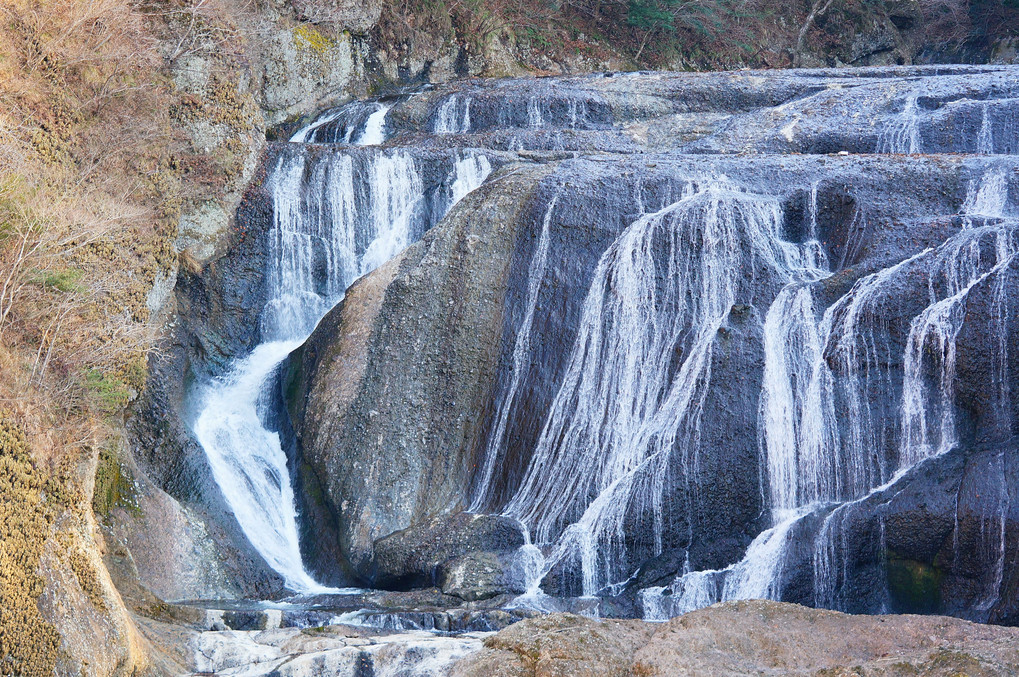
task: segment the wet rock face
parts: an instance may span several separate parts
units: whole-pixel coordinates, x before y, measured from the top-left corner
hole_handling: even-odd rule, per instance
[[[1010,619],[1013,535],[1009,474],[1016,403],[1007,386],[1019,352],[1011,326],[1019,162],[1003,154],[1019,143],[1009,103],[1016,93],[1014,69],[896,69],[783,73],[655,74],[458,84],[359,106],[358,126],[389,105],[383,149],[351,151],[325,122],[314,144],[272,145],[266,164],[301,153],[308,173],[293,203],[314,213],[307,180],[334,158],[400,152],[414,156],[425,186],[418,209],[441,214],[450,161],[481,152],[496,170],[417,243],[355,284],[290,360],[282,386],[294,436],[291,463],[297,482],[306,560],[317,573],[343,558],[357,579],[392,589],[431,585],[467,601],[522,591],[538,576],[544,592],[559,596],[602,595],[606,613],[670,615],[731,596],[768,596],[859,611],[934,611],[984,619]],[[263,267],[273,201],[257,183],[241,215],[249,239],[200,281],[238,281],[229,310],[253,322],[262,278],[242,272]],[[209,315],[224,326],[204,351],[210,356],[246,349],[246,330],[221,309]],[[316,257],[308,269],[314,281],[328,273],[329,257]]]
[[[503,316],[497,301],[510,273],[507,257],[521,222],[525,220],[536,178],[548,170],[531,166],[508,174],[497,192],[484,189],[468,198],[445,220],[449,227],[428,234],[421,243],[352,287],[341,304],[323,322],[301,353],[303,397],[293,404],[298,412],[295,428],[301,442],[303,457],[321,480],[341,530],[341,543],[361,575],[369,576],[373,541],[458,504],[469,486],[473,450],[492,381]],[[385,350],[379,345],[404,346],[406,350]]]
[[[784,580],[785,599],[819,605],[833,605],[863,613],[882,608],[895,613],[941,613],[1012,625],[1017,614],[1014,587],[1005,561],[1016,533],[1017,515],[1007,487],[1016,479],[1016,452],[1014,440],[999,444],[958,448],[905,476],[894,491],[879,492],[859,504],[838,509],[822,521],[805,523],[798,539],[809,543],[826,524],[839,539],[835,555],[847,561],[840,583],[840,596],[834,600],[818,599],[812,582],[815,565],[812,550],[791,551]]]

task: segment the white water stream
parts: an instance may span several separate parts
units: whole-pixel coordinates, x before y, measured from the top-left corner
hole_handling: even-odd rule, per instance
[[[765,321],[765,367],[759,426],[767,466],[774,526],[756,537],[741,561],[723,570],[686,573],[669,586],[646,589],[641,595],[646,619],[661,620],[722,600],[762,597],[776,599],[781,596],[781,569],[789,533],[799,520],[816,510],[837,504],[826,516],[814,544],[814,588],[816,605],[838,609],[845,602],[841,592],[848,579],[845,525],[850,512],[865,499],[888,488],[920,462],[950,450],[958,441],[954,411],[956,340],[964,323],[967,296],[980,285],[992,283],[996,294],[1004,293],[1003,274],[1015,261],[1019,253],[1016,223],[999,220],[975,227],[967,219],[963,229],[936,249],[927,249],[902,262],[861,279],[818,319],[809,282],[793,281],[782,290],[771,305]],[[928,271],[929,304],[912,319],[903,362],[901,406],[894,412],[875,411],[867,394],[892,387],[883,300],[920,269]],[[1008,183],[994,170],[971,185],[963,216],[1002,218]],[[999,351],[995,359],[999,397],[1007,399],[1007,322],[1001,302],[987,329]],[[1004,553],[1002,536],[1004,518],[998,518],[991,541],[1001,546],[998,570]],[[898,452],[890,465],[879,456],[891,443]],[[888,422],[899,420],[896,438],[888,439]],[[988,593],[986,607],[995,600],[1000,580],[993,594]],[[815,269],[803,271],[809,279],[822,273]]]
[[[307,339],[320,319],[338,302],[351,282],[381,265],[405,248],[431,224],[424,208],[425,189],[415,160],[403,150],[386,150],[365,158],[363,170],[352,156],[338,152],[321,161],[310,162],[302,152],[284,154],[266,181],[273,195],[274,221],[269,240],[266,280],[268,299],[261,318],[261,343],[247,356],[236,361],[223,376],[203,386],[200,396],[201,408],[192,429],[208,456],[213,475],[245,535],[270,566],[282,576],[288,588],[305,594],[333,591],[317,583],[307,571],[301,558],[294,493],[280,436],[269,422],[277,400],[277,375],[281,362]],[[442,209],[433,218],[438,221],[454,203],[483,182],[492,168],[485,157],[476,154],[463,157],[451,167],[450,194],[441,198]],[[357,145],[380,145],[385,139],[385,107],[380,107],[367,118]],[[327,116],[294,137],[304,139],[313,128],[336,118]]]

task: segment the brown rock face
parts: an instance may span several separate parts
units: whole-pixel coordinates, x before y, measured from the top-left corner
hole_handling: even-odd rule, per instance
[[[325,502],[338,519],[340,546],[361,575],[368,575],[374,540],[458,507],[470,483],[474,447],[493,382],[503,315],[502,303],[510,272],[510,256],[531,194],[548,168],[528,167],[507,174],[496,191],[483,188],[464,200],[447,218],[447,226],[430,232],[422,241],[349,289],[343,302],[324,319],[304,349],[291,405],[306,461],[323,486]]]
[[[627,620],[600,621],[571,614],[556,614],[522,621],[487,639],[484,650],[464,659],[455,666],[452,672],[453,677],[560,677],[608,677],[634,674],[634,653],[649,642],[657,627],[644,621]]]
[[[1019,673],[1019,629],[983,625],[939,616],[857,616],[775,602],[755,600],[720,604],[682,616],[658,627],[637,621],[601,621],[570,615],[556,615],[522,621],[485,641],[486,649],[459,662],[453,672],[457,677],[490,676],[539,676],[666,675],[670,676],[727,675],[877,675],[886,676],[1011,675]]]

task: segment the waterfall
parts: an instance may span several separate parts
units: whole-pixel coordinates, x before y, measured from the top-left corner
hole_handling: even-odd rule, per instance
[[[228,374],[208,385],[202,397],[202,410],[194,425],[194,433],[207,454],[213,475],[244,533],[269,566],[283,577],[287,587],[299,592],[324,592],[329,589],[316,583],[303,566],[298,542],[297,515],[293,491],[287,468],[287,461],[278,432],[269,430],[263,421],[271,396],[267,386],[273,373],[290,352],[300,345],[300,341],[279,341],[261,344],[246,358],[235,363]]]
[[[587,127],[589,114],[586,101],[570,98],[565,101],[565,110],[558,106],[558,112],[552,108],[554,101],[548,101],[536,96],[530,96],[527,101],[526,120],[526,126],[531,129],[540,129],[553,126],[562,126],[572,129]]]
[[[549,202],[543,218],[542,229],[529,266],[525,315],[515,337],[509,383],[508,387],[500,393],[496,407],[495,424],[488,438],[481,472],[477,481],[471,507],[472,512],[484,509],[488,499],[491,483],[500,451],[507,443],[506,435],[511,413],[517,405],[517,391],[529,372],[533,322],[539,294],[548,264],[550,225],[559,197],[558,192]]]
[[[385,140],[385,119],[392,105],[376,101],[354,101],[341,107],[328,110],[319,115],[311,124],[299,130],[289,139],[291,143],[352,143],[365,146],[382,144]]]
[[[381,104],[377,104],[376,110],[369,115],[364,124],[363,130],[355,143],[359,145],[379,145],[383,143],[386,137],[385,130],[385,120],[391,106]]]
[[[929,304],[911,320],[905,349],[899,423],[898,455],[894,471],[878,486],[857,488],[855,500],[836,507],[825,519],[814,545],[815,601],[819,605],[837,609],[845,602],[841,592],[848,579],[848,557],[844,524],[850,512],[866,498],[889,487],[908,470],[926,459],[949,451],[958,441],[954,405],[955,392],[956,340],[965,320],[966,300],[972,289],[994,279],[996,296],[1004,291],[1003,274],[1015,261],[1019,250],[1015,223],[963,229],[935,250],[927,250],[896,266],[861,281],[871,289],[887,288],[886,293],[894,293],[896,282],[918,269],[912,263],[923,263],[929,272]],[[996,304],[996,314],[986,329],[1000,352],[992,364],[1000,385],[1009,382],[1004,347],[1010,324],[1004,304]],[[999,406],[1007,402],[1007,391],[999,387]]]
[[[782,520],[756,537],[750,544],[741,560],[721,570],[688,571],[678,577],[668,586],[658,586],[643,590],[639,596],[643,619],[651,621],[662,621],[721,601],[747,599],[778,599],[780,595],[781,573],[792,528],[808,511],[798,510],[785,513]]]
[[[763,441],[762,453],[769,469],[768,485],[776,520],[785,513],[808,505],[852,498],[884,480],[887,471],[874,452],[883,447],[882,428],[876,422],[882,412],[873,412],[866,395],[870,388],[887,381],[880,365],[886,363],[884,346],[875,339],[886,332],[878,307],[887,283],[915,258],[861,279],[818,320],[814,308],[811,284],[796,281],[782,290],[771,305],[765,319],[765,368],[758,428]],[[837,405],[841,404],[841,422]]]
[[[528,99],[527,116],[527,126],[533,129],[535,129],[543,127],[545,123],[543,112],[538,97],[532,97]]]
[[[1004,275],[1019,254],[1016,222],[1003,221],[1008,189],[1005,172],[990,169],[968,187],[962,229],[942,244],[861,279],[819,317],[812,294],[817,282],[828,274],[823,266],[811,266],[810,243],[816,236],[816,198],[812,190],[809,241],[803,245],[805,267],[794,274],[769,307],[764,324],[765,365],[758,423],[774,526],[760,534],[748,548],[742,560],[722,570],[687,571],[668,586],[647,589],[639,595],[646,619],[661,620],[717,601],[758,597],[780,599],[782,567],[790,531],[803,517],[832,504],[813,541],[814,602],[821,607],[845,608],[844,590],[850,575],[846,525],[854,510],[868,498],[889,488],[913,466],[951,449],[958,441],[955,407],[956,342],[966,317],[967,297],[979,285],[992,284],[994,314],[986,329],[996,349],[991,365],[996,387],[998,416],[1010,417],[1007,346],[1010,324],[1005,297]],[[883,303],[920,271],[926,272],[928,301],[909,322],[902,363],[900,404],[895,410],[875,410],[871,393],[895,394],[889,323]],[[980,547],[994,549],[995,572],[1004,571],[1004,507]],[[1001,580],[984,593],[982,608],[989,608],[996,602]],[[1008,506],[1008,492],[1001,490],[996,503]],[[883,450],[895,450],[893,459],[882,458]]]
[[[471,97],[462,98],[457,95],[450,95],[438,109],[433,125],[433,132],[437,134],[465,134],[471,131],[470,109],[472,101]]]
[[[985,556],[990,553],[994,561],[993,579],[987,589],[982,592],[980,600],[975,608],[985,611],[991,609],[998,601],[1001,595],[1007,550],[1006,541],[1007,516],[1011,501],[1009,488],[1005,479],[1005,465],[1004,452],[999,452],[993,460],[994,468],[988,469],[987,476],[998,478],[997,487],[997,495],[993,499],[991,515],[981,514],[981,549]]]
[[[688,481],[697,474],[698,424],[710,381],[713,344],[733,305],[753,295],[742,270],[755,270],[755,277],[783,279],[805,266],[802,248],[779,239],[782,211],[776,199],[743,192],[724,179],[689,188],[686,197],[660,211],[641,217],[624,231],[602,256],[583,306],[579,330],[562,383],[552,403],[522,484],[505,510],[529,528],[536,543],[554,545],[546,570],[565,560],[580,561],[585,595],[627,578],[634,563],[662,551],[665,480],[675,461]],[[652,522],[644,527],[651,541],[634,550],[623,523],[629,514],[649,515]]]
[[[904,371],[900,467],[907,468],[928,457],[942,453],[952,448],[958,441],[955,418],[955,397],[956,340],[965,319],[965,300],[972,289],[989,277],[999,273],[1010,264],[1016,253],[1013,227],[985,226],[964,231],[951,239],[937,252],[929,280],[930,304],[911,323],[905,358]],[[990,238],[995,242],[990,257],[985,246]],[[934,380],[927,377],[930,373],[938,375]]]
[[[454,204],[482,184],[493,169],[487,157],[482,154],[474,152],[470,152],[456,160],[453,170],[453,179],[451,183],[450,205]]]
[[[982,154],[994,154],[993,119],[988,104],[984,103],[982,107],[982,113],[981,126],[978,134],[976,152]]]
[[[278,404],[277,371],[287,356],[305,341],[321,318],[334,306],[353,281],[389,260],[417,238],[461,198],[482,183],[492,169],[486,157],[476,153],[454,163],[448,179],[450,194],[440,201],[444,208],[429,217],[421,170],[408,152],[397,149],[357,156],[339,152],[315,159],[302,152],[284,152],[266,180],[273,200],[273,223],[269,234],[266,279],[267,299],[260,321],[261,343],[248,355],[234,362],[224,375],[201,386],[197,395],[201,407],[192,429],[208,457],[214,477],[245,535],[273,570],[282,576],[288,588],[304,593],[329,592],[306,571],[301,558],[294,493],[281,440],[271,421]],[[383,142],[386,107],[378,107],[365,118],[357,141],[362,146]]]
[[[762,455],[767,462],[773,522],[780,523],[787,512],[835,491],[830,482],[838,475],[829,453],[835,442],[833,403],[821,396],[826,387],[823,374],[818,368],[823,362],[823,346],[811,289],[812,283],[829,275],[827,257],[817,237],[817,182],[811,188],[808,210],[808,237],[803,245],[805,266],[779,293],[766,314],[764,325],[765,362],[758,425]]]
[[[919,124],[919,111],[917,102],[918,96],[914,94],[907,97],[903,109],[896,118],[886,124],[879,135],[877,149],[877,153],[915,154],[923,152]]]
[[[1007,174],[1005,169],[988,169],[979,180],[971,181],[968,187],[967,196],[962,209],[962,214],[968,216],[978,216],[1000,218],[1004,216],[1008,198],[1008,189]]]
[[[836,443],[834,402],[821,396],[830,389],[819,366],[823,361],[823,346],[809,283],[794,282],[784,288],[769,309],[764,324],[765,363],[759,416],[762,453],[767,463],[770,499],[774,522],[780,520],[782,514],[799,506],[837,493],[833,481],[838,475],[831,452]]]

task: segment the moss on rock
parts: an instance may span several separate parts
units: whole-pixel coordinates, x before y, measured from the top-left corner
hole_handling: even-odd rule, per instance
[[[937,565],[897,557],[891,554],[888,559],[887,566],[888,586],[896,611],[903,613],[935,613],[941,606],[941,585],[944,573]]]
[[[336,42],[312,26],[303,24],[295,27],[293,31],[295,46],[299,49],[312,51],[321,57],[336,46]]]
[[[32,463],[24,433],[8,416],[0,411],[0,600],[0,676],[52,676],[60,654],[60,638],[55,627],[43,620],[37,604],[45,583],[36,571],[54,519],[53,509],[46,502],[47,482]]]
[[[136,510],[134,484],[128,470],[121,462],[115,447],[110,446],[100,450],[95,476],[94,490],[92,500],[93,510],[97,517],[104,518],[116,507],[123,507]]]

